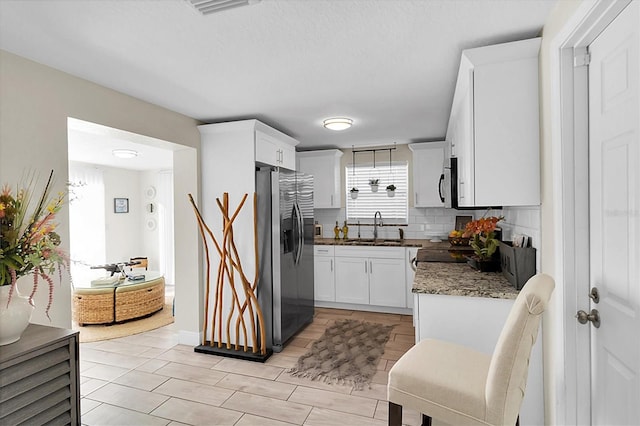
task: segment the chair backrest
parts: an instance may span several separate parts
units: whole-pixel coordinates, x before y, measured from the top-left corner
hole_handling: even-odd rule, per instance
[[[143,268],[147,269],[148,267],[148,258],[146,257],[133,257],[135,258],[130,258],[130,262],[139,262],[135,265],[132,265],[131,268]]]
[[[547,305],[555,286],[554,281],[551,277],[545,274],[537,274],[528,280],[520,292],[513,305],[497,342],[490,364],[485,391],[486,405],[486,421],[491,424],[515,425],[523,398],[527,379],[530,354],[537,337],[542,315]]]

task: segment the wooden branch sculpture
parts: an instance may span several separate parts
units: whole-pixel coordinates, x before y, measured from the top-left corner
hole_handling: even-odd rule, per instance
[[[217,273],[213,307],[210,324],[211,334],[209,345],[213,346],[217,342],[218,347],[222,347],[223,333],[223,298],[225,283],[229,286],[231,293],[231,307],[226,318],[225,334],[226,338],[226,348],[231,349],[232,344],[231,329],[234,313],[236,317],[235,324],[235,339],[233,343],[234,350],[239,350],[240,342],[240,328],[244,340],[243,351],[248,352],[248,335],[243,313],[248,309],[250,321],[250,333],[253,343],[252,352],[263,355],[267,353],[265,323],[264,316],[256,296],[259,274],[257,215],[257,193],[253,197],[253,208],[255,275],[252,284],[247,278],[243,270],[241,260],[234,239],[233,224],[245,203],[249,194],[245,194],[231,217],[229,213],[229,194],[224,192],[222,202],[217,197],[216,202],[221,212],[223,220],[222,226],[223,230],[222,243],[218,242],[210,228],[204,220],[191,194],[187,194],[194,210],[205,249],[206,263],[206,278],[204,323],[202,346],[207,344],[206,334],[209,324],[210,272],[211,263],[207,235],[213,242],[220,257]],[[236,285],[238,276],[245,298],[241,305]],[[258,327],[260,347],[258,349]]]

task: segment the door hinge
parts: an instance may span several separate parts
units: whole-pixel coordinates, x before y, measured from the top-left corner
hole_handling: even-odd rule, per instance
[[[591,58],[590,53],[586,52],[584,53],[578,54],[574,56],[574,67],[588,66],[590,64],[590,60]]]

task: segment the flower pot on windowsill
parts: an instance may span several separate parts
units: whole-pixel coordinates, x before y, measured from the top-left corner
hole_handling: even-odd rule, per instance
[[[499,258],[492,257],[491,259],[481,259],[475,256],[467,256],[467,264],[473,268],[481,272],[500,272],[501,270]]]

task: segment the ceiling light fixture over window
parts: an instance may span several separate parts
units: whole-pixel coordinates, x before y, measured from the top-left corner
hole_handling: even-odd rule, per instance
[[[340,131],[345,130],[351,127],[353,123],[353,120],[348,118],[330,118],[323,121],[323,126],[328,129],[336,131]]]
[[[116,157],[126,159],[133,158],[138,156],[138,152],[134,150],[126,149],[114,149],[116,150],[112,150],[112,155]]]

